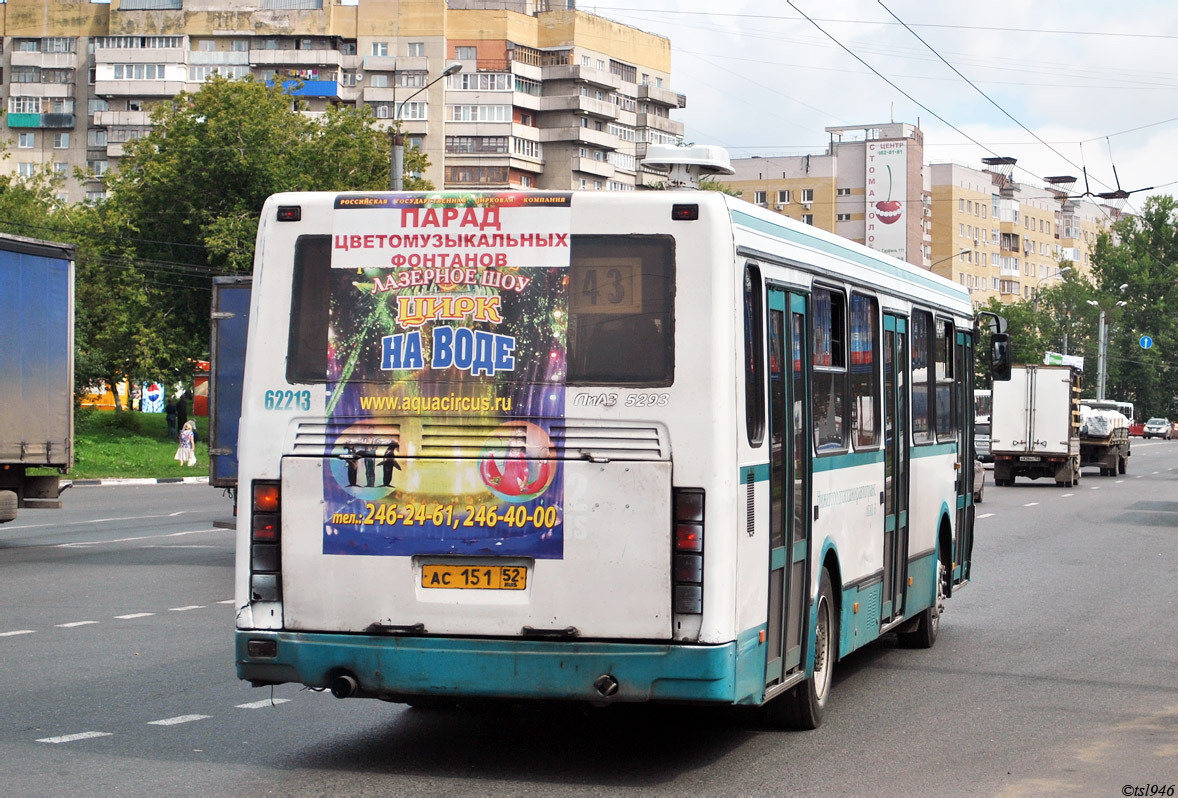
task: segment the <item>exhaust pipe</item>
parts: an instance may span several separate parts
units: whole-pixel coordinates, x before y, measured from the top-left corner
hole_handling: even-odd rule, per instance
[[[593,686],[601,696],[608,698],[614,696],[618,691],[620,686],[618,680],[613,676],[609,674],[603,674],[594,681]]]
[[[358,688],[358,682],[350,673],[342,673],[333,678],[330,685],[330,690],[333,696],[339,699],[343,699],[353,696],[356,692]]]

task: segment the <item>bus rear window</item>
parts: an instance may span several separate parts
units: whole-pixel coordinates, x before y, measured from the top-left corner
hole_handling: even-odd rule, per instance
[[[324,382],[327,372],[329,306],[331,293],[331,241],[329,236],[302,236],[296,241],[286,376],[289,384]]]
[[[667,386],[673,382],[674,239],[666,236],[572,236],[569,275],[568,384]]]

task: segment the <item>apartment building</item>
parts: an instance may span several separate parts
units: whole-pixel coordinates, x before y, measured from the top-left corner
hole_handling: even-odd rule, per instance
[[[1115,208],[1071,197],[1068,189],[1057,182],[1042,186],[1014,182],[1012,176],[1014,158],[986,158],[981,169],[950,163],[934,164],[929,167],[933,228],[932,271],[970,288],[976,308],[994,297],[1005,303],[1032,298],[1040,286],[1058,278],[1064,261],[1080,275],[1091,275],[1091,249],[1099,233],[1120,216]],[[1067,187],[1066,178],[1052,178]]]
[[[825,128],[832,140],[826,152],[821,154],[733,159],[734,177],[723,181],[740,192],[744,199],[931,270],[969,288],[977,308],[994,296],[1004,303],[1031,298],[1042,283],[1060,277],[1060,261],[1069,261],[1081,275],[1091,272],[1090,249],[1100,231],[1120,216],[1116,209],[1072,196],[1070,178],[1057,178],[1043,187],[1013,181],[1014,158],[988,158],[976,168],[951,163],[923,164],[923,136],[919,127],[904,122]]]
[[[421,147],[432,163],[424,176],[439,187],[631,190],[648,179],[638,165],[649,143],[680,143],[684,126],[670,114],[686,105],[685,95],[670,90],[670,40],[571,7],[574,2],[539,0],[289,0],[117,0],[10,0],[0,5],[2,64],[8,111],[0,127],[12,155],[0,168],[24,176],[49,168],[63,177],[62,201],[96,200],[104,196],[102,175],[122,157],[126,143],[149,133],[151,108],[185,91],[195,91],[215,73],[235,79],[247,76],[287,85],[314,116],[337,104],[368,105],[384,128],[400,118],[409,146]],[[91,174],[86,180],[74,178],[75,166]],[[454,63],[462,71],[437,80]]]
[[[917,265],[927,265],[930,248],[928,195],[925,189],[922,130],[906,122],[825,128],[832,140],[825,154],[733,159],[734,176],[722,181],[740,191],[743,198]]]

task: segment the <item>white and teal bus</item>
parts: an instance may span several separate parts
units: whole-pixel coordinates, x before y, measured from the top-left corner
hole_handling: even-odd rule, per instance
[[[821,720],[836,660],[889,632],[916,646],[932,646],[945,600],[970,578],[973,535],[972,369],[975,334],[969,296],[961,287],[919,268],[715,191],[441,193],[289,193],[268,200],[258,233],[239,442],[236,657],[238,676],[258,686],[294,682],[335,693],[409,703],[490,699],[762,705],[773,723],[812,727]]]

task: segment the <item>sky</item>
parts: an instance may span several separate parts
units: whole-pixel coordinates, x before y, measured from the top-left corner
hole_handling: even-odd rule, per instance
[[[1178,5],[1171,0],[1098,1],[1094,0],[986,0],[980,3],[922,0],[726,0],[612,0],[612,4],[577,3],[579,8],[670,39],[672,60],[670,89],[687,95],[687,107],[671,115],[684,123],[686,142],[723,145],[733,158],[823,152],[830,142],[825,127],[907,121],[923,128],[926,163],[953,162],[980,169],[983,156],[1015,157],[1015,181],[1042,186],[1044,176],[1072,175],[1079,178],[1074,193],[1084,192],[1083,169],[1093,193],[1121,188],[1133,192],[1124,209],[1139,211],[1147,195],[1178,193]]]

